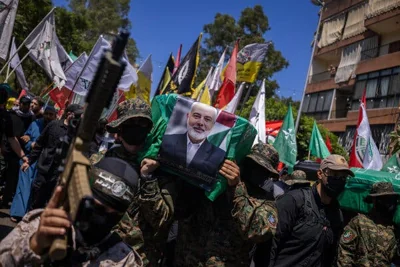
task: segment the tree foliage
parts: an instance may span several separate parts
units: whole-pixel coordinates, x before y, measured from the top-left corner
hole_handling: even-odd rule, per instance
[[[79,56],[83,51],[89,54],[100,34],[117,33],[119,29],[124,29],[129,30],[131,26],[128,16],[130,5],[130,0],[92,0],[88,1],[76,0],[69,0],[70,4],[71,10],[59,6],[55,11],[56,31],[61,43],[67,52],[72,51]],[[13,35],[15,36],[17,48],[21,44],[28,35],[40,22],[53,7],[51,0],[25,0],[19,2]],[[28,57],[22,64],[25,75],[31,89],[35,93],[39,93],[51,83],[51,81],[40,67]],[[131,38],[128,43],[127,52],[128,56],[133,64],[138,55],[138,51],[135,41]],[[8,81],[13,88],[20,89],[13,74]],[[24,46],[19,53],[21,59],[28,51]],[[2,74],[0,78],[2,83],[6,75]]]
[[[289,104],[291,104],[294,118],[296,120],[300,103],[299,101],[294,101],[290,98],[280,98],[274,97],[266,99],[266,108],[265,113],[266,121],[277,120],[283,120],[287,112]],[[314,120],[313,118],[302,114],[300,121],[299,128],[297,135],[298,159],[307,159],[308,155],[308,149],[312,131]],[[348,154],[344,148],[338,143],[338,137],[327,129],[321,125],[318,125],[319,130],[323,138],[325,139],[327,134],[328,135],[332,145],[332,153],[341,155],[348,159]],[[251,97],[243,109],[242,113],[237,112],[237,114],[245,118],[248,118],[250,114],[252,106],[255,100],[255,97]]]
[[[217,13],[212,23],[204,25],[203,29],[204,33],[204,40],[200,51],[201,55],[201,61],[199,67],[198,83],[203,80],[206,76],[210,67],[217,63],[225,48],[228,48],[229,55],[233,48],[235,40],[240,38],[240,49],[249,44],[254,43],[263,43],[269,40],[264,37],[270,28],[268,18],[264,12],[261,5],[257,5],[252,8],[248,7],[243,10],[238,20],[230,15],[226,14]],[[289,63],[283,56],[281,52],[275,49],[273,42],[268,52],[264,63],[260,71],[256,82],[250,86],[252,95],[256,95],[262,80],[266,78],[266,97],[270,97],[274,95],[275,89],[279,88],[277,81],[272,78],[275,73],[287,67]]]

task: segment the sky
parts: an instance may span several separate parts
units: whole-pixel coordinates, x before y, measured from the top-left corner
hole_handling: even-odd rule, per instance
[[[152,53],[153,71],[153,91],[157,85],[170,53],[176,54],[180,44],[183,44],[182,59],[202,30],[205,24],[212,23],[216,13],[228,14],[238,19],[242,10],[255,5],[261,4],[269,20],[270,30],[264,35],[264,39],[273,41],[276,49],[281,51],[283,55],[289,62],[289,67],[276,74],[273,78],[277,80],[280,88],[276,93],[281,96],[292,97],[297,100],[301,99],[311,54],[311,42],[318,23],[318,7],[314,6],[311,1],[305,0],[205,0],[198,1],[193,0],[140,0],[132,1],[129,17],[132,23],[131,35],[136,41],[140,55],[139,63]],[[52,0],[56,6],[66,5],[66,0]],[[220,59],[215,58],[215,64]]]

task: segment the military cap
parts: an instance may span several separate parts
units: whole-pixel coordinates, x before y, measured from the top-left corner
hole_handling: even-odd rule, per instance
[[[84,111],[82,106],[78,104],[70,104],[70,106],[69,104],[65,110],[66,113],[71,112],[75,114],[75,115],[79,115],[83,114]]]
[[[350,176],[354,177],[354,173],[350,170],[349,166],[345,158],[342,156],[335,154],[331,154],[333,155],[330,155],[321,161],[320,168],[323,170],[328,169],[336,171],[346,171]]]
[[[153,123],[152,120],[151,107],[144,101],[138,98],[133,98],[135,99],[130,99],[122,102],[118,105],[117,112],[118,119],[111,122],[106,127],[108,132],[112,133],[116,133],[119,126],[126,121],[132,118],[144,118],[149,120],[152,126]]]
[[[310,181],[307,180],[307,177],[305,172],[301,170],[295,170],[290,176],[289,180],[286,180],[285,183],[291,186],[291,185],[298,184],[310,184]]]
[[[393,187],[392,183],[388,182],[376,182],[378,183],[374,183],[371,190],[369,195],[365,198],[365,200],[367,203],[371,203],[373,197],[388,196],[395,196],[399,197],[399,194],[395,192]]]
[[[129,163],[119,158],[113,157],[105,157],[97,163],[90,169],[89,174],[91,187],[94,198],[100,201],[101,203],[121,212],[125,212],[133,201],[138,189],[138,174]]]
[[[272,145],[268,144],[259,143],[255,145],[254,145],[252,149],[250,154],[246,156],[248,158],[254,161],[254,162],[268,170],[272,175],[272,176],[279,177],[279,173],[277,172],[276,168],[279,163],[279,155],[275,148]]]

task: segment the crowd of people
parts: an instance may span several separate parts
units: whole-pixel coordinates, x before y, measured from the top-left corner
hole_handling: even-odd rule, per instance
[[[389,266],[398,264],[399,251],[397,243],[397,232],[393,220],[399,197],[389,182],[376,182],[365,201],[373,206],[369,214],[351,214],[341,210],[337,198],[343,192],[347,180],[354,176],[345,159],[337,154],[323,159],[317,172],[318,181],[309,181],[305,172],[297,170],[289,174],[284,170],[278,172],[279,156],[273,145],[257,143],[240,165],[225,158],[218,172],[226,179],[228,186],[224,193],[212,202],[206,197],[203,190],[170,173],[164,171],[156,157],[139,160],[145,149],[144,143],[151,137],[153,125],[151,107],[140,99],[128,99],[117,107],[118,118],[109,123],[104,119],[100,120],[87,156],[92,164],[88,174],[95,203],[88,227],[82,228],[76,227],[63,209],[58,208],[57,203],[64,188],[58,185],[61,160],[58,150],[63,137],[68,135],[69,126],[84,115],[84,108],[75,104],[69,105],[58,120],[56,110],[38,98],[21,97],[17,106],[13,103],[7,108],[8,95],[4,83],[0,88],[1,151],[6,162],[6,170],[1,177],[5,187],[2,198],[2,207],[10,207],[11,219],[19,223],[0,244],[0,266],[52,265],[57,266],[272,266]],[[52,241],[66,233],[70,237],[67,258],[53,263],[49,251]],[[194,123],[203,124],[199,110],[199,119]]]

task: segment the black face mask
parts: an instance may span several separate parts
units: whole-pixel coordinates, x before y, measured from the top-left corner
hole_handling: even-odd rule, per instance
[[[375,210],[379,212],[381,214],[385,214],[385,216],[388,216],[393,217],[393,216],[396,211],[397,205],[397,201],[390,201],[377,199],[376,202],[375,206]]]
[[[130,145],[139,145],[143,144],[149,132],[149,128],[136,125],[131,125],[128,127],[124,127],[120,129],[120,133],[119,134],[126,143]]]
[[[346,181],[343,179],[338,179],[337,177],[333,176],[327,176],[327,184],[322,183],[322,185],[326,194],[330,197],[333,198],[337,198],[343,191],[345,187]]]
[[[85,230],[79,229],[79,232],[83,240],[86,245],[92,245],[98,243],[104,239],[111,231],[114,226],[122,219],[123,214],[106,212],[104,207],[99,205],[94,205],[94,208],[90,217],[89,223]]]

